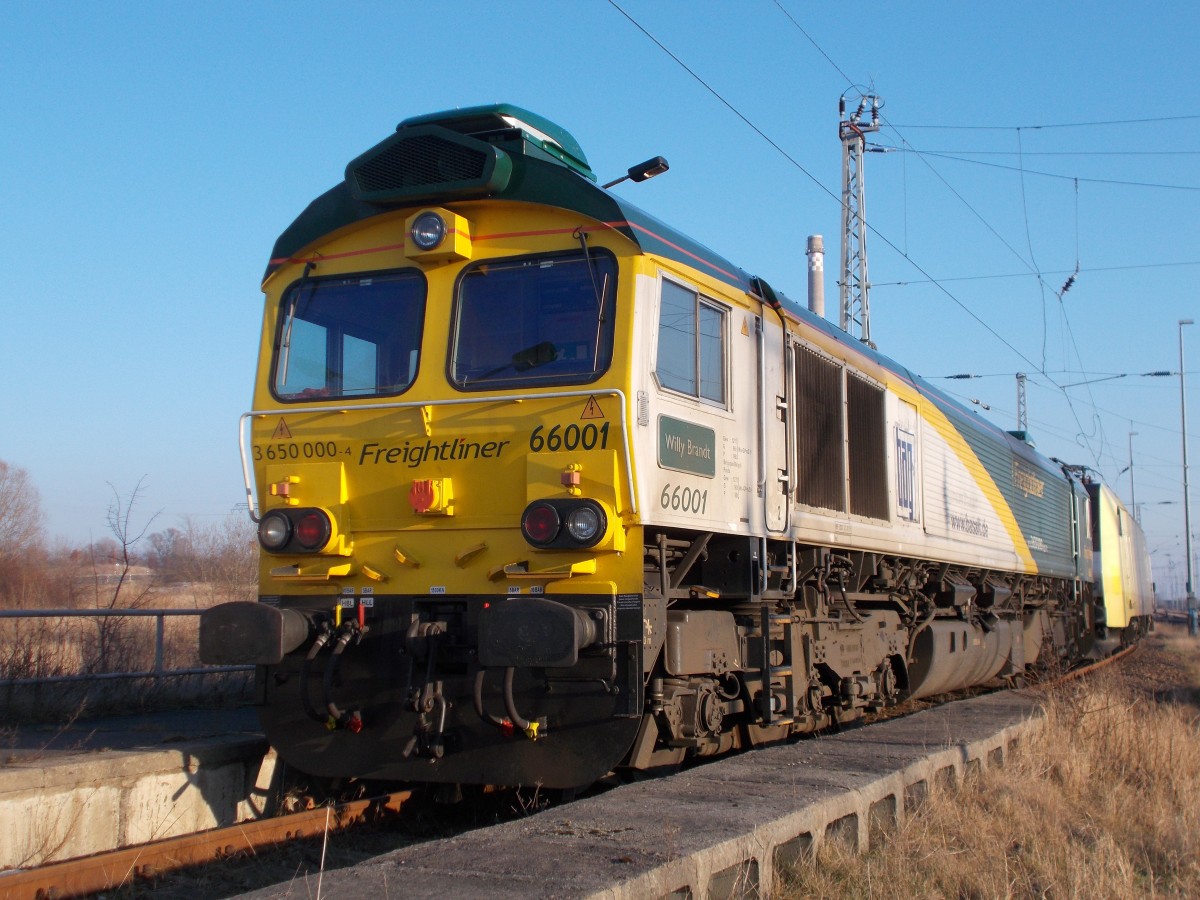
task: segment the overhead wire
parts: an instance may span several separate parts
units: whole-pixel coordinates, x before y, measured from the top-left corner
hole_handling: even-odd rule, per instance
[[[837,195],[729,101],[685,63],[625,10],[614,0],[607,1],[632,24],[690,75],[745,124],[807,177],[822,191],[841,206],[841,198]],[[952,301],[989,333],[1031,367],[1036,368],[1036,364],[994,328],[943,286],[933,276],[901,250],[886,236],[868,223],[868,230],[904,258]]]
[[[1042,317],[1042,357],[1041,372],[1045,372],[1046,367],[1047,333],[1045,283],[1036,261],[1032,243],[1024,176],[1024,168],[1023,145],[1020,129],[1016,132],[1020,173],[1019,181],[1022,213],[1029,260],[1031,264],[1039,286]]]
[[[1012,130],[1015,126],[1027,130],[1042,130],[1139,124],[1158,124],[1164,122],[1200,120],[1200,114],[1187,114],[1183,115],[1130,119],[1093,121],[1069,123],[1050,123],[1018,125],[976,125],[906,124],[902,127],[913,129],[970,130]]]
[[[1079,274],[1159,268],[1194,266],[1200,266],[1200,260],[1190,261],[1136,264],[1117,266],[1086,267],[1079,269]],[[938,280],[945,282],[954,281],[966,281],[1026,277],[1028,272],[1015,272],[984,275],[942,277]],[[905,286],[927,282],[919,280],[883,282],[872,281],[870,285],[874,288],[893,286]],[[1043,274],[1070,274],[1072,270],[1048,270]]]
[[[1045,373],[1046,367],[1046,343],[1047,337],[1046,304],[1045,296],[1048,286],[1037,264],[1033,248],[1028,216],[1024,178],[1023,144],[1020,129],[1017,130],[1018,156],[1020,162],[1022,210],[1024,219],[1029,258],[1027,262],[976,209],[956,190],[951,187],[944,177],[931,165],[924,158],[886,117],[883,117],[885,123],[898,135],[905,146],[912,149],[926,165],[976,217],[991,231],[993,235],[1019,259],[1029,267],[1038,284],[1042,309],[1042,363],[1039,371],[1053,383]],[[1060,387],[1078,429],[1077,438],[1082,437],[1097,463],[1104,448],[1102,424],[1093,413],[1091,434],[1086,431],[1080,419],[1072,398]],[[1060,302],[1060,309],[1073,349],[1082,369],[1082,362],[1062,297],[1073,283],[1078,271],[1078,242],[1077,240],[1076,270],[1056,295]],[[815,41],[799,24],[793,17],[784,10],[787,17],[805,36],[809,41],[816,45]],[[1096,436],[1098,422],[1100,430],[1100,444],[1099,449],[1092,447],[1091,438]],[[836,70],[849,81],[848,76],[834,63]],[[783,10],[779,0],[775,0],[775,5]],[[935,281],[935,285],[945,291],[944,287]],[[1089,396],[1094,409],[1094,399]],[[1077,221],[1076,217],[1076,236],[1078,236]],[[1078,190],[1078,181],[1075,181],[1076,191]],[[872,233],[879,234],[873,228]],[[1076,212],[1078,201],[1076,196]],[[828,54],[822,53],[828,59]],[[890,241],[884,240],[892,246]]]
[[[1200,150],[1138,151],[1095,151],[1091,150],[1061,151],[1033,151],[1025,150],[1023,156],[1077,156],[1081,157],[1122,156],[1200,156]],[[942,154],[952,158],[962,156],[1012,156],[1017,155],[1016,151],[1004,150],[933,149],[924,149],[920,152],[933,155]],[[885,150],[893,152],[906,152],[903,148],[878,145]]]
[[[1045,344],[1046,332],[1044,292],[1047,286],[1042,275],[1037,269],[1036,264],[1024,258],[959,191],[953,187],[939,171],[927,160],[922,152],[916,149],[898,129],[884,118],[886,123],[897,135],[902,143],[922,161],[930,171],[1017,259],[1027,267],[1037,280],[1042,297],[1043,313],[1043,353],[1042,364],[1040,368],[1026,358],[1027,361],[1062,392],[1078,429],[1078,436],[1083,436],[1086,440],[1090,437],[1082,424],[1072,398],[1045,373]],[[1099,466],[1099,456],[1103,449],[1103,442],[1099,450],[1093,448],[1089,441],[1088,446]],[[934,280],[934,285],[946,292],[943,285]],[[1096,432],[1093,425],[1092,436]],[[1069,330],[1069,318],[1067,324]]]
[[[906,147],[893,147],[883,144],[874,144],[880,149],[891,152],[913,153],[919,156],[926,156],[960,162],[965,164],[1016,172],[1022,171],[1026,174],[1055,179],[1078,181],[1088,183],[1132,187],[1138,187],[1189,192],[1200,192],[1200,186],[1184,185],[1114,179],[1106,179],[1041,171],[979,160],[967,159],[945,152],[918,150],[910,145]],[[896,128],[889,123],[889,127]]]
[[[945,279],[935,278],[885,235],[868,223],[867,228],[878,238],[907,261],[943,294],[1020,359],[1038,372],[1065,398],[1078,430],[1077,438],[1082,437],[1097,463],[1104,448],[1101,422],[1101,441],[1099,449],[1092,447],[1089,439],[1097,434],[1094,423],[1091,435],[1086,433],[1072,399],[1065,388],[1047,374],[1043,331],[1043,361],[1040,367],[992,326],[972,310],[942,283]],[[841,206],[843,200],[804,166],[629,13],[615,0],[608,0],[609,4],[725,107],[822,191]],[[1030,245],[1031,260],[1027,260],[956,190],[945,179],[925,158],[926,154],[918,150],[899,133],[898,126],[884,120],[888,127],[895,131],[908,152],[914,152],[964,206],[973,213],[986,228],[1025,265],[1036,278],[1043,293],[1047,287],[1035,261],[1031,262],[1034,253]],[[849,85],[854,86],[854,82],[778,0],[774,0],[775,5]],[[1163,117],[1154,119],[1019,126],[1027,130],[1105,125],[1128,124],[1135,122],[1163,122]],[[1061,314],[1077,359],[1082,369],[1082,360],[1069,318],[1063,304]],[[979,130],[1012,130],[1012,126],[980,126]],[[1056,293],[1059,298],[1073,282],[1069,279],[1063,290]],[[1077,263],[1074,275],[1079,274],[1078,237],[1077,231]],[[1172,119],[1200,119],[1200,116],[1179,116]],[[1027,243],[1029,243],[1028,218],[1026,214]],[[1093,411],[1099,409],[1091,398]],[[958,126],[973,131],[973,126]],[[1075,180],[1077,193],[1078,180],[1090,180],[1084,178]],[[939,127],[935,126],[904,126],[909,127]],[[1026,172],[1023,166],[1017,171]],[[1078,201],[1076,192],[1076,210]]]
[[[614,0],[608,0],[609,4],[624,16],[627,20],[666,54],[721,103],[823,191],[840,204],[840,198],[836,195],[815,176],[745,115],[673,52]]]
[[[1030,126],[1022,126],[1029,129],[1068,128],[1136,124],[1157,124],[1167,121],[1189,121],[1200,120],[1200,115],[1183,115],[1170,117],[1066,123]],[[1190,186],[1168,185],[1100,179],[1079,178],[1074,180],[1077,186],[1079,180],[1095,183],[1186,190],[1198,190]],[[1012,126],[944,126],[908,125],[907,128],[943,128],[955,130],[1010,130]],[[1177,430],[1157,424],[1138,419],[1130,419],[1130,424],[1152,429],[1188,439],[1192,435],[1184,436]],[[1184,262],[1098,268],[1090,271],[1122,270],[1127,269],[1150,268],[1200,264]],[[1121,415],[1095,403],[1093,397],[1092,404],[1094,410],[1112,415]],[[1076,219],[1077,241],[1077,256],[1076,274],[1080,271],[1078,247],[1078,215]],[[1040,172],[1028,172],[1049,177],[1072,177]],[[1179,153],[1192,153],[1192,151],[1160,151],[1163,155]],[[935,151],[928,155],[953,157],[941,152]],[[1015,277],[1007,275],[999,276],[973,276],[977,278],[1000,277]],[[1096,152],[1082,155],[1103,155]],[[1147,465],[1143,468],[1154,468],[1158,466]],[[1066,387],[1059,388],[1065,395]],[[960,160],[964,162],[977,162],[973,160]],[[971,280],[969,278],[945,280]],[[1162,465],[1174,467],[1175,463]],[[1003,165],[998,168],[1011,168]],[[1150,155],[1155,152],[1151,151],[1145,155]],[[1078,195],[1076,187],[1076,199]]]
[[[1046,339],[1047,335],[1045,301],[1045,293],[1048,287],[1037,265],[1033,250],[1026,205],[1024,181],[1022,176],[1021,185],[1022,207],[1025,219],[1026,236],[1030,256],[1028,261],[1000,235],[998,231],[956,190],[924,158],[884,116],[883,121],[898,135],[903,143],[914,150],[926,165],[942,182],[976,217],[989,231],[1023,263],[1030,267],[1037,281],[1041,297],[1043,325],[1042,332],[1042,363],[1040,369],[1044,377],[1054,383],[1045,373],[1046,367]],[[774,0],[776,7],[780,9],[789,20],[849,84],[854,85],[853,81],[845,72],[783,6],[779,0]],[[1064,390],[1062,392],[1078,428],[1078,436],[1082,436],[1087,443],[1087,447],[1098,463],[1100,454],[1103,450],[1103,438],[1101,433],[1101,442],[1099,450],[1091,446],[1090,437],[1095,436],[1097,417],[1093,416],[1093,423],[1091,436],[1085,431],[1071,397]],[[1078,358],[1079,354],[1065,309],[1061,302],[1061,296],[1072,281],[1057,293],[1062,311],[1062,315]],[[868,225],[872,233],[877,235],[912,264],[920,269],[906,252],[899,251],[892,242],[882,235],[874,228]],[[934,284],[961,307],[966,309],[965,305],[935,279]],[[1018,153],[1024,152],[1020,133],[1018,129]],[[998,337],[998,333],[989,326],[988,330]],[[1007,340],[1000,338],[1008,347],[1013,348]],[[1018,353],[1024,359],[1034,365],[1024,354]],[[1078,253],[1077,251],[1076,272],[1078,275]],[[983,321],[975,315],[976,321]]]

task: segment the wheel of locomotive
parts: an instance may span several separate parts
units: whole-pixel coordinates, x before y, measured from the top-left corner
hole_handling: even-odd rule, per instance
[[[877,677],[879,688],[880,701],[882,706],[890,706],[895,704],[900,696],[901,676],[896,670],[897,659],[889,658],[880,665],[877,671]]]

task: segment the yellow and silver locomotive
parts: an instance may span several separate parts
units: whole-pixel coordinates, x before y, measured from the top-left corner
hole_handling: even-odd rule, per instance
[[[581,147],[563,128],[515,106],[495,105],[413,118],[347,166],[344,181],[316,199],[278,239],[263,282],[266,300],[253,408],[241,421],[248,498],[262,547],[260,602],[217,606],[204,615],[200,643],[206,661],[258,664],[257,696],[267,737],[292,765],[311,774],[457,783],[579,787],[620,766],[652,768],[817,729],[899,701],[1024,673],[1035,664],[1079,659],[1113,620],[1096,617],[1091,505],[1085,483],[725,260],[598,186]],[[657,159],[630,172],[637,180],[666,165]]]

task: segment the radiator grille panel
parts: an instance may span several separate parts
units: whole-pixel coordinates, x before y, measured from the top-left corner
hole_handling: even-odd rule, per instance
[[[488,156],[480,151],[454,143],[433,135],[424,135],[400,140],[355,168],[353,174],[360,191],[373,193],[440,186],[450,182],[474,181],[484,177]]]
[[[878,519],[887,519],[889,511],[886,455],[885,390],[852,374],[847,381],[848,430],[847,428],[850,490],[850,513]]]
[[[512,158],[504,150],[468,135],[461,135],[435,125],[409,127],[383,141],[352,161],[346,168],[346,181],[354,198],[376,204],[406,203],[429,199],[447,200],[459,197],[479,197],[501,191],[507,187],[512,171]]]
[[[845,488],[842,385],[842,366],[805,348],[798,348],[796,355],[796,386],[797,502],[814,507],[840,511],[845,510]]]

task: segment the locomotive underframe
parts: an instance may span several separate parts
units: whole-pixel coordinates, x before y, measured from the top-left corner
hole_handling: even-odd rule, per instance
[[[326,598],[280,596],[269,598],[273,616],[302,623],[294,645],[258,667],[258,701],[268,740],[289,749],[289,762],[312,775],[453,783],[535,784],[564,788],[587,784],[608,772],[633,742],[642,712],[642,621],[640,596],[519,597],[493,603],[478,597],[379,595],[361,620],[355,606],[336,618]],[[227,651],[245,657],[261,652],[262,643],[255,632],[265,604],[226,604],[226,641],[243,643]],[[222,623],[210,617],[209,630],[214,634]]]
[[[318,597],[269,597],[266,603],[227,605],[229,654],[260,660],[258,687],[264,725],[271,743],[289,747],[289,760],[310,774],[456,783],[534,784],[567,788],[589,783],[620,763],[635,769],[653,769],[837,725],[911,697],[929,696],[1082,658],[1094,631],[1090,586],[1080,582],[994,571],[891,555],[727,534],[648,527],[643,534],[643,594],[518,596],[492,603],[479,597],[375,596],[371,607]],[[260,638],[264,621],[279,632],[266,643],[282,650],[273,659]],[[215,609],[209,631],[219,631]]]
[[[891,555],[708,532],[647,528],[644,544],[647,712],[629,761],[635,769],[675,764],[689,754],[708,755],[828,727],[908,698],[933,695],[998,678],[1015,680],[1030,670],[1067,664],[1087,653],[1093,631],[1090,586],[1083,582],[990,570]]]

